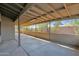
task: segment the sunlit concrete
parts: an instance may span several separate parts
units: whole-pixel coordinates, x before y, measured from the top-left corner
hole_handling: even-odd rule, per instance
[[[59,44],[54,43],[47,41],[37,38],[27,35],[23,34],[21,34],[21,41],[22,47],[30,54],[28,55],[35,56],[66,56],[79,55],[79,51],[73,48],[69,47]],[[17,38],[17,33],[16,35],[16,40]]]

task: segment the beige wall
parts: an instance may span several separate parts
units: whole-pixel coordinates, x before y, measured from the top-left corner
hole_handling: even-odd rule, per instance
[[[15,27],[14,24],[15,26],[14,22],[10,19],[6,17],[2,16],[1,17],[2,21],[1,22],[1,39],[2,41],[11,40],[15,39]]]

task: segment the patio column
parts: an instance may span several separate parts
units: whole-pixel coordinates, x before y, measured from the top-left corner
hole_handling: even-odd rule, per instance
[[[18,16],[18,46],[21,46],[21,42],[20,35],[20,18]]]

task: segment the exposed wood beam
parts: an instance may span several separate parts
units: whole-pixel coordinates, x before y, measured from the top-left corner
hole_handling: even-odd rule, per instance
[[[31,12],[38,14],[41,18],[45,19],[46,18],[48,19],[48,17],[45,17],[45,15],[43,15],[41,16],[41,14],[38,12],[34,10],[32,10],[30,9]],[[44,17],[45,17],[45,18]]]
[[[69,20],[67,19],[75,19],[73,18],[79,19],[79,15],[74,15],[70,17],[66,17],[62,18],[62,19],[61,18],[55,19],[53,19],[53,21],[55,21],[58,20],[56,21],[61,20],[59,19],[64,20],[63,19]],[[25,23],[21,24],[23,25],[26,26],[24,25],[28,26],[30,24]],[[42,21],[44,22],[37,22],[39,23],[48,22],[46,21]],[[52,20],[48,20],[48,21],[52,21]],[[28,23],[29,23],[29,22],[28,21]],[[37,23],[36,22],[36,24],[37,24]],[[31,25],[32,25],[32,24],[31,23]]]
[[[31,16],[29,15],[24,15],[22,16],[31,18]]]
[[[41,14],[37,12],[34,10],[29,9],[31,10],[29,11],[37,14],[40,16]],[[45,18],[40,17],[43,19]],[[35,18],[40,18],[38,17],[37,17]]]
[[[42,16],[38,16],[38,17],[31,19],[31,22],[32,20],[39,19],[39,23],[40,21],[46,21],[48,19]],[[48,20],[49,20],[49,19]]]
[[[43,17],[45,15],[46,16],[47,14],[44,14],[40,16],[37,16],[37,17],[33,18],[30,21],[40,18],[41,21],[47,21],[52,19],[44,20],[45,18]],[[52,11],[46,13],[51,13]],[[25,24],[26,22],[24,22]],[[52,17],[52,16],[51,16]],[[43,19],[44,18],[44,19]],[[43,19],[43,20],[42,19]]]
[[[25,16],[29,17],[34,18],[34,16],[27,13],[27,15]]]
[[[26,13],[32,16],[35,16],[35,18],[40,18],[44,20],[47,18],[41,15],[37,16],[33,14],[31,14],[35,12],[29,13],[28,12]],[[31,21],[33,19],[32,17]]]
[[[39,17],[37,18],[32,20],[28,22],[25,22],[29,25],[35,24],[39,23],[44,22],[49,20],[43,20]]]
[[[25,12],[26,11],[27,13],[28,9],[33,5],[31,3],[27,3],[26,5],[20,13],[19,17],[20,16],[23,15]]]
[[[38,23],[42,21],[45,21],[40,18],[37,18],[38,20],[37,24]]]
[[[27,3],[20,13],[19,16],[20,17],[26,12],[24,11],[28,12],[27,11],[32,5],[32,3]],[[30,17],[30,15],[27,16]],[[17,19],[16,22],[17,24]],[[32,15],[32,17],[33,17],[33,16]],[[18,18],[18,17],[17,16],[17,18]]]
[[[51,19],[47,16],[48,14],[42,14],[44,15],[40,15],[48,19]],[[50,16],[51,15],[49,15],[49,16]]]
[[[32,12],[27,12],[27,14],[31,15],[31,16],[35,17],[37,16],[31,13]]]
[[[67,19],[66,20],[77,18],[75,19],[79,19],[79,15],[73,15],[73,17],[72,15],[70,19],[70,17],[66,17],[60,20]],[[21,24],[24,26],[33,25],[31,24],[23,23],[25,24]],[[53,21],[56,21],[57,20],[57,21],[61,19],[59,17],[59,19],[54,19]],[[35,24],[47,22],[49,21],[43,21],[45,22],[39,22]],[[53,20],[49,20],[51,21]],[[29,23],[29,22],[28,21],[28,23]]]
[[[43,21],[44,20],[42,20],[39,18],[35,19],[31,20],[33,21],[27,22],[27,23],[31,25],[34,24],[36,24]]]
[[[48,4],[52,9],[54,13],[55,11],[55,14],[60,15],[58,16],[62,18],[63,16],[55,10],[52,4]]]
[[[4,5],[9,7],[10,8],[15,11],[19,12],[21,11],[15,8],[9,4],[8,3],[4,3]]]
[[[50,15],[50,12],[48,12],[40,7],[41,6],[35,5],[34,4],[35,7],[47,14],[48,14],[54,18],[57,18],[52,15]]]
[[[46,21],[44,19],[46,18],[43,19],[41,16],[40,18],[36,18],[38,19],[38,23],[42,21]]]
[[[34,10],[29,9],[31,10],[29,11],[37,14],[40,16],[40,14]],[[35,17],[38,18],[40,17]],[[43,17],[42,19],[44,19]]]
[[[29,22],[35,21],[35,22],[38,22],[38,21],[44,21],[43,18],[39,17],[34,18],[28,22]],[[40,18],[40,19],[39,19]],[[36,20],[36,21],[35,20]]]
[[[19,7],[21,8],[25,8],[23,6],[18,3],[14,3]]]
[[[64,6],[67,13],[69,17],[71,17],[70,13],[66,4],[64,2]]]
[[[6,11],[5,13],[1,13],[3,15],[13,20],[12,21],[14,21],[15,17],[13,17],[11,15],[7,15]],[[5,13],[6,13],[6,14]]]
[[[24,22],[30,25],[38,23],[43,21],[45,21],[40,18],[34,18],[34,19],[28,22]],[[24,24],[24,23],[23,22],[23,24]]]
[[[34,18],[34,17],[28,14],[24,15],[22,15],[22,17],[26,17],[30,19],[33,18]]]
[[[12,14],[6,11],[7,10],[1,10],[0,8],[1,13],[6,14],[8,16],[13,16],[14,18],[14,14]],[[16,15],[15,14],[15,16],[16,16]]]
[[[0,5],[0,8],[4,8],[2,9],[7,10],[9,11],[13,14],[17,15],[17,13],[13,11],[8,8],[6,8]]]
[[[34,10],[30,10],[30,11],[35,13],[41,16],[36,18],[41,18],[45,21],[44,19],[49,20],[51,18],[49,17],[50,15],[48,17],[48,14],[41,14],[38,12]],[[52,12],[48,12],[46,13],[50,13]],[[51,15],[51,17],[52,17],[52,16]]]
[[[42,22],[43,21],[46,21],[51,19],[46,15],[48,14],[44,14],[39,16],[38,16],[35,18],[33,19],[41,18]],[[46,18],[42,16],[45,16],[49,18],[45,20],[44,19]],[[52,11],[48,12],[46,13],[52,13],[50,12]],[[31,20],[33,20],[32,18]],[[52,17],[52,19],[53,19],[53,18]],[[43,19],[43,20],[42,20],[42,19]]]

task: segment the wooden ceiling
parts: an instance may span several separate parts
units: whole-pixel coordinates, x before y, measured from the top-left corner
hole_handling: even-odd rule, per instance
[[[20,24],[23,25],[27,26],[30,25],[39,23],[53,20],[57,20],[65,18],[70,18],[74,17],[72,18],[79,17],[79,4],[75,3],[74,4],[70,3],[48,3],[50,4],[46,3],[33,3],[35,4],[32,4],[29,6],[30,7],[26,9],[24,13],[20,16]],[[17,24],[17,20],[15,23]]]

